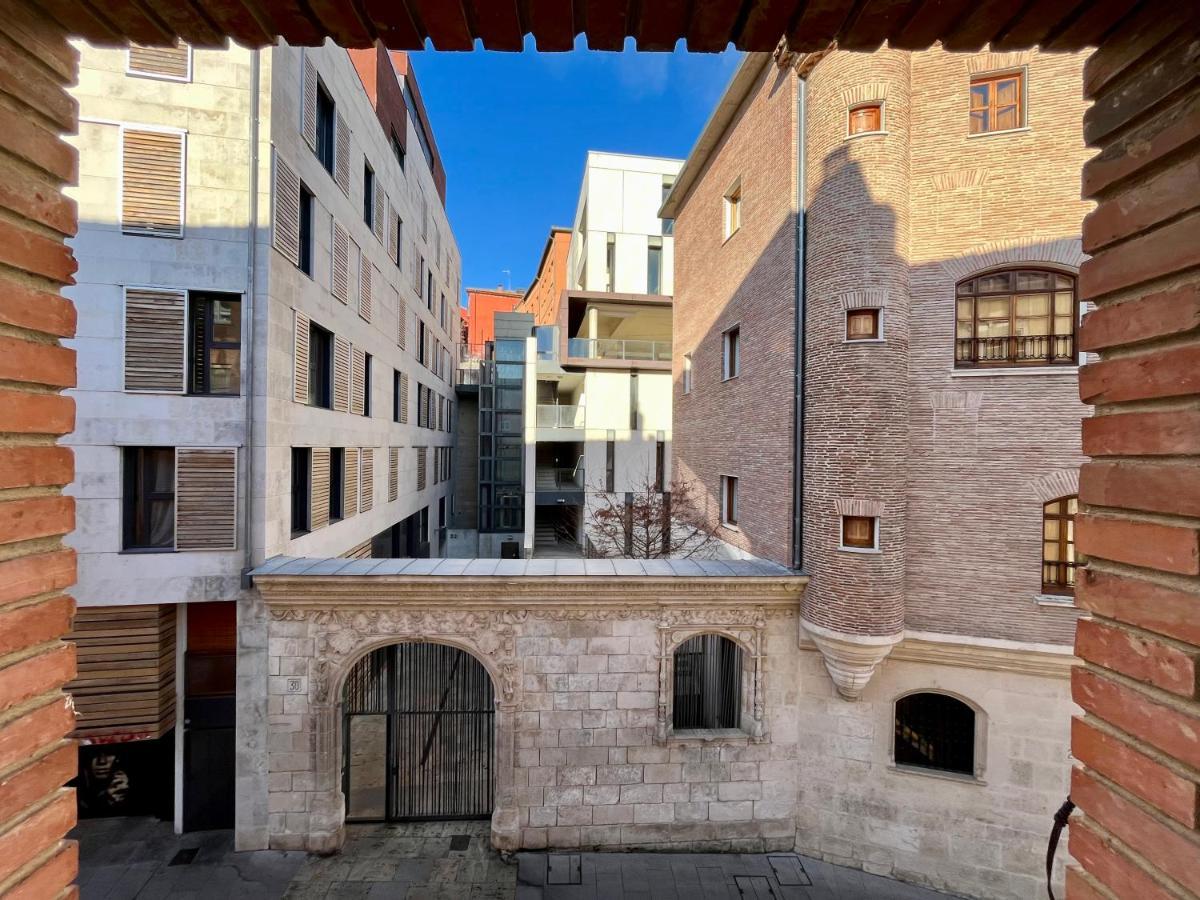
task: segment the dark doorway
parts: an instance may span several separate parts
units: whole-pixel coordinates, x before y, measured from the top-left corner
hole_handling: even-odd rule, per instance
[[[347,820],[389,821],[486,818],[492,814],[495,783],[494,746],[494,692],[489,674],[473,656],[456,648],[426,642],[382,647],[360,660],[351,671],[344,692],[343,788],[347,801]]]
[[[235,779],[236,604],[231,602],[189,604],[187,622],[188,634],[184,676],[183,830],[188,831],[230,828],[234,825]]]

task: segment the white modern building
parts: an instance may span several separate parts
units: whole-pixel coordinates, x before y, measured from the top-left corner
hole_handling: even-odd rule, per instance
[[[77,528],[70,539],[79,558],[76,631],[80,675],[72,687],[79,716],[83,813],[137,812],[174,816],[178,829],[227,826],[233,823],[235,698],[239,717],[271,715],[265,673],[238,666],[238,652],[265,640],[265,627],[243,574],[277,554],[335,557],[439,555],[449,512],[453,405],[452,365],[459,337],[460,257],[444,210],[445,176],[411,69],[403,54],[321,48],[117,50],[80,45],[78,182],[79,232],[72,245],[80,267],[70,294],[79,310],[77,427],[68,440],[75,453]]]

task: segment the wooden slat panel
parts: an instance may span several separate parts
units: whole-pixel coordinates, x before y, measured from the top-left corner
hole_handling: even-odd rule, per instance
[[[398,297],[397,312],[397,341],[398,345],[402,350],[406,349],[407,341],[407,327],[408,319],[405,301],[402,297]]]
[[[427,411],[425,396],[425,388],[418,381],[416,402],[417,408],[417,426],[421,428],[426,427],[427,419],[426,411]]]
[[[307,404],[309,392],[309,364],[310,322],[307,316],[296,310],[294,317],[294,402]]]
[[[360,269],[358,307],[359,316],[369,323],[372,319],[373,299],[373,266],[364,254],[360,253]]]
[[[336,220],[333,224],[332,243],[331,290],[334,296],[342,302],[347,304],[349,297],[348,270],[349,248],[349,240],[347,231]]]
[[[272,227],[273,246],[294,265],[299,265],[300,249],[299,224],[300,214],[300,180],[296,173],[278,154],[277,149],[274,154],[275,189],[273,193],[275,206]]]
[[[350,401],[350,413],[357,415],[363,415],[365,410],[363,389],[366,377],[366,354],[361,348],[355,347],[351,351],[352,361],[352,385]]]
[[[189,77],[189,65],[190,47],[184,42],[177,39],[173,47],[148,47],[137,44],[131,44],[128,53],[128,71],[135,73],[160,76],[183,80]]]
[[[341,412],[349,412],[351,346],[349,341],[342,337],[335,335],[334,340],[333,403],[333,410]]]
[[[373,466],[374,448],[361,448],[359,506],[360,511],[367,512],[373,508],[374,482],[374,471]]]
[[[427,470],[427,448],[422,447],[415,448],[417,456],[417,473],[416,477],[417,481],[416,488],[418,492],[424,490],[426,486]]]
[[[124,381],[126,391],[183,392],[185,385],[186,293],[177,291],[137,289],[129,288],[125,296]]]
[[[389,206],[388,215],[388,247],[389,257],[393,263],[399,264],[399,246],[400,248],[399,222],[395,210]]]
[[[408,424],[409,388],[409,381],[407,373],[401,373],[400,378],[400,402],[399,404],[400,424]]]
[[[399,447],[390,447],[389,452],[388,495],[389,502],[395,502],[398,498],[398,483],[399,451]]]
[[[301,132],[305,141],[311,149],[315,150],[316,146],[317,126],[316,117],[317,97],[317,73],[314,66],[307,56],[307,52],[302,50],[302,97]]]
[[[353,547],[341,554],[341,558],[358,559],[368,559],[372,558],[372,541],[368,539]]]
[[[376,238],[382,245],[385,241],[385,228],[388,215],[388,205],[385,192],[382,186],[377,179],[375,187],[373,227]]]
[[[166,236],[181,236],[183,229],[183,215],[182,210],[184,135],[179,133],[124,129],[123,134],[122,179],[122,226],[125,231]]]
[[[359,476],[359,448],[347,447],[344,452],[345,470],[343,492],[343,520],[357,514],[358,508]]]
[[[335,113],[336,117],[335,134],[335,181],[345,195],[349,197],[350,185],[350,129],[344,117],[339,113]]]
[[[176,449],[176,550],[234,550],[237,546],[237,448],[181,448]]]
[[[175,609],[172,604],[108,607],[83,607],[77,610],[72,631],[65,637],[77,647],[77,676],[66,688],[72,694],[78,718],[74,736],[81,738],[126,736],[160,737],[174,725],[175,703]]]
[[[329,519],[330,467],[330,448],[312,448],[311,453],[310,527],[312,531],[327,526]]]

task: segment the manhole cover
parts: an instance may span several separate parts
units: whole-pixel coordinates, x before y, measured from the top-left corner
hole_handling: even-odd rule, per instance
[[[451,836],[450,845],[450,851],[465,851],[469,849],[471,839],[470,835],[459,834]]]
[[[548,854],[547,859],[547,871],[546,884],[573,885],[581,885],[581,856],[577,854]]]
[[[804,886],[813,884],[811,880],[798,857],[793,855],[769,855],[768,860],[778,883],[783,886]]]
[[[168,864],[168,866],[188,865],[192,863],[198,853],[199,848],[186,848],[178,851],[172,858]]]

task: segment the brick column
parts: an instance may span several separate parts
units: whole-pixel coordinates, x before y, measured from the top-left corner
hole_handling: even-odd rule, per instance
[[[1080,808],[1070,825],[1068,891],[1070,898],[1168,898],[1200,895],[1200,835],[1197,831],[1200,770],[1200,709],[1197,668],[1200,657],[1200,267],[1200,33],[1183,5],[1156,6],[1120,27],[1086,65],[1085,92],[1095,101],[1085,118],[1085,138],[1101,152],[1083,170],[1083,194],[1100,204],[1084,221],[1082,248],[1093,256],[1081,267],[1080,293],[1099,307],[1085,318],[1081,333],[1081,347],[1102,357],[1080,373],[1081,398],[1096,407],[1096,416],[1083,421],[1083,451],[1093,458],[1081,471],[1077,548],[1090,559],[1076,601],[1094,615],[1077,628],[1076,651],[1085,663],[1074,674],[1073,694],[1085,713],[1073,723],[1073,798]]]
[[[64,89],[76,78],[77,56],[62,29],[20,2],[6,5],[0,20],[0,897],[49,899],[69,892],[78,867],[75,843],[62,839],[76,818],[74,791],[61,786],[76,774],[76,746],[65,737],[75,725],[72,706],[61,686],[75,674],[74,648],[60,639],[70,626],[74,602],[61,592],[75,581],[75,557],[61,540],[74,525],[74,502],[61,491],[73,477],[73,455],[55,441],[74,426],[74,403],[60,391],[75,384],[75,355],[59,343],[75,331],[75,308],[59,293],[77,267],[64,239],[76,232],[76,207],[61,191],[78,176],[76,153],[58,137],[76,129],[77,106]]]

